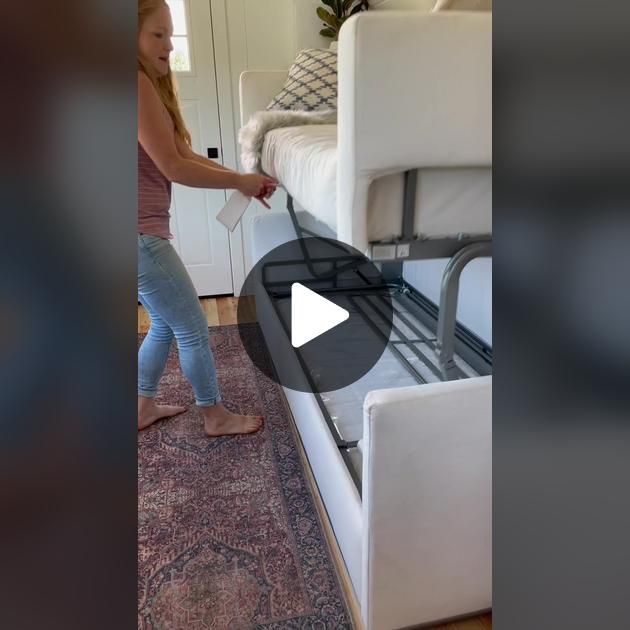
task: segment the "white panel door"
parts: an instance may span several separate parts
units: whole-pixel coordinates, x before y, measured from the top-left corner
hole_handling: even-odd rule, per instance
[[[174,27],[173,45],[175,49],[171,55],[171,65],[176,74],[183,117],[192,137],[193,151],[206,156],[208,148],[218,148],[218,162],[222,161],[222,153],[210,4],[210,0],[167,0],[173,17]],[[228,230],[216,220],[216,215],[226,202],[226,191],[194,188],[174,184],[171,209],[171,230],[174,236],[173,244],[183,261],[200,296],[231,294],[233,290]]]

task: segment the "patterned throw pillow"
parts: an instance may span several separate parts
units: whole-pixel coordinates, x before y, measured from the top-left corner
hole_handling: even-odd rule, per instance
[[[312,111],[337,109],[337,53],[327,49],[305,49],[300,52],[291,66],[287,80],[282,90],[267,107],[268,110],[297,110]]]

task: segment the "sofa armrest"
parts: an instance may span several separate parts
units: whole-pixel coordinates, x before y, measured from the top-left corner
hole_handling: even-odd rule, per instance
[[[390,629],[435,621],[487,609],[491,607],[491,491],[492,456],[491,445],[491,376],[370,392],[364,402],[363,464],[363,519],[364,527],[361,608],[369,630]]]
[[[427,168],[490,167],[492,160],[491,146],[492,52],[491,13],[475,11],[466,12],[368,11],[356,15],[346,21],[341,29],[338,47],[338,128],[337,237],[362,251],[367,251],[367,196],[369,185],[374,178],[410,169]]]
[[[245,71],[241,73],[239,80],[239,96],[241,120],[241,125],[245,124],[253,113],[266,109],[271,100],[280,92],[288,75],[288,70],[280,70],[276,71]]]

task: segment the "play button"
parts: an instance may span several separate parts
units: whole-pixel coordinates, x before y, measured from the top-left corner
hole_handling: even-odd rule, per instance
[[[299,283],[293,283],[291,287],[291,342],[293,347],[298,348],[338,325],[349,318],[349,312],[326,299]]]
[[[344,388],[364,377],[380,359],[388,345],[392,331],[393,311],[390,291],[378,268],[357,250],[337,240],[322,238],[306,238],[301,240],[291,240],[271,250],[254,265],[241,289],[237,315],[240,339],[252,362],[265,376],[288,388],[298,391],[323,393]]]

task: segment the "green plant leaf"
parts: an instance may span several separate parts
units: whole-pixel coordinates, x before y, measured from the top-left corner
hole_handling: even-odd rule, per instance
[[[322,7],[317,7],[317,14],[320,19],[328,25],[334,28],[337,24],[338,19],[328,11]]]
[[[344,16],[348,15],[349,10],[356,0],[344,0],[343,3],[343,12]]]
[[[342,0],[322,0],[322,3],[330,7],[331,7],[334,16],[341,18],[342,16],[341,12],[342,6]],[[323,7],[318,7],[317,11],[319,16],[319,9],[323,9]]]
[[[357,4],[352,10],[350,13],[350,15],[354,15],[359,12],[363,11],[364,9],[362,4]]]
[[[319,31],[320,35],[325,36],[323,37],[335,38],[337,35],[337,31],[330,27],[328,27]]]

